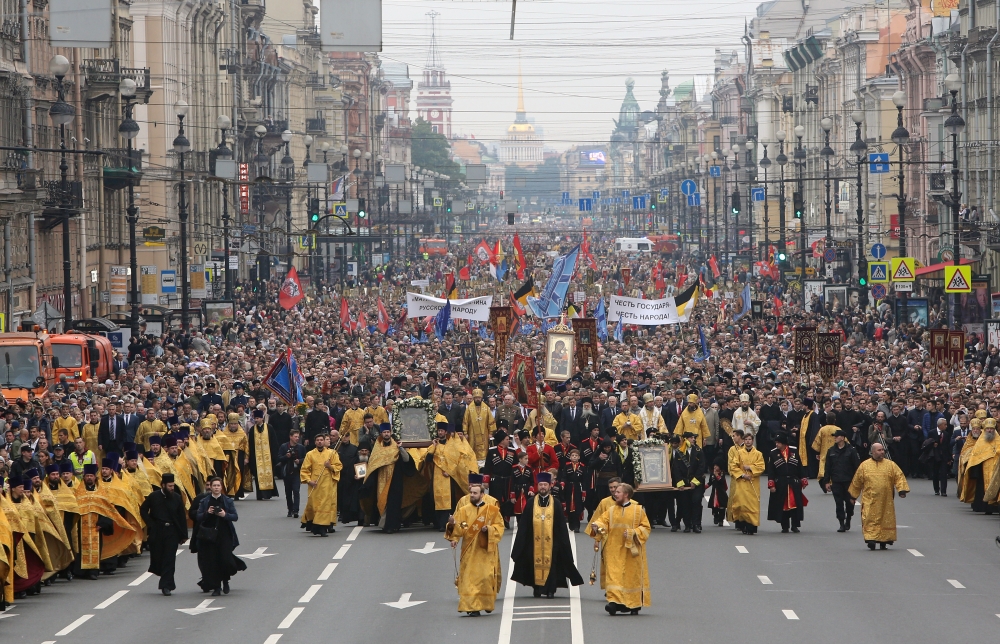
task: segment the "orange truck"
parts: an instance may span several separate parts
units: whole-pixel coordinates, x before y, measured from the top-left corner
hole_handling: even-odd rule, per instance
[[[428,238],[421,238],[419,241],[419,251],[421,255],[425,254],[429,256],[446,256],[448,251],[446,239]]]
[[[90,378],[97,382],[103,382],[111,377],[114,352],[111,342],[107,338],[100,335],[85,333],[78,330],[63,334],[54,334],[50,336],[53,355],[58,359],[58,365],[55,370],[57,382],[61,382],[64,375],[67,382],[83,382]]]
[[[58,359],[54,358],[52,344],[50,335],[45,330],[32,332],[16,332],[0,334],[0,388],[8,404],[19,400],[27,403],[31,394],[38,398],[57,382],[55,367],[58,363]]]

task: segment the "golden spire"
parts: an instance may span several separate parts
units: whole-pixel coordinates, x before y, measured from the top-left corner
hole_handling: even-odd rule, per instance
[[[520,51],[519,49],[518,72],[518,96],[517,113],[524,113],[525,111],[523,90],[522,71],[521,66]]]

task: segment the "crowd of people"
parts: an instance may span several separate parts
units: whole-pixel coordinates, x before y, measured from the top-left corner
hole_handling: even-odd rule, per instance
[[[244,564],[234,555],[238,500],[284,497],[287,513],[306,533],[325,538],[342,523],[376,526],[389,533],[415,525],[432,526],[463,547],[459,611],[491,611],[499,584],[498,540],[517,517],[514,578],[542,596],[581,579],[566,549],[571,532],[586,531],[601,547],[601,577],[610,613],[632,613],[649,604],[645,543],[654,527],[700,534],[706,493],[714,525],[757,533],[764,485],[768,490],[766,518],[792,534],[802,529],[809,481],[835,498],[840,531],[850,531],[855,499],[862,499],[862,532],[869,549],[884,548],[895,542],[894,495],[903,497],[915,479],[930,479],[935,493],[946,496],[952,478],[959,499],[977,512],[993,513],[1000,495],[1000,465],[995,438],[1000,386],[995,349],[972,339],[967,362],[946,366],[929,359],[928,330],[908,322],[896,326],[889,306],[835,309],[784,291],[783,285],[734,265],[720,269],[697,256],[616,255],[610,238],[591,237],[594,263],[579,262],[573,290],[586,293],[574,308],[589,317],[614,294],[657,299],[671,285],[699,283],[701,296],[688,323],[607,330],[594,361],[562,382],[544,382],[537,408],[516,399],[507,377],[513,352],[542,358],[545,334],[527,318],[496,360],[490,331],[460,319],[438,340],[423,319],[407,319],[404,300],[411,281],[427,279],[435,296],[462,265],[468,269],[456,288],[458,297],[489,294],[505,305],[526,279],[544,285],[553,264],[545,252],[564,253],[577,243],[548,230],[520,239],[527,265],[512,268],[503,282],[470,252],[479,239],[457,246],[450,256],[395,260],[342,286],[309,285],[310,296],[288,311],[277,305],[280,282],[239,287],[235,318],[201,330],[138,337],[114,360],[115,376],[104,382],[61,383],[41,397],[7,403],[0,418],[0,469],[6,481],[0,500],[0,570],[5,600],[42,593],[48,584],[112,574],[145,551],[164,595],[175,589],[173,554],[186,541],[198,555],[202,591],[220,594]],[[792,329],[800,325],[842,334],[842,363],[833,379],[794,369]],[[301,402],[284,400],[265,386],[265,375],[288,348],[302,369]],[[404,446],[397,417],[409,408],[427,411],[430,441]],[[765,304],[761,315],[742,315],[735,298],[749,279]],[[645,454],[663,454],[660,486],[642,480]],[[479,364],[469,365],[459,353],[458,343],[476,344]],[[385,333],[374,323],[384,308],[393,325]]]

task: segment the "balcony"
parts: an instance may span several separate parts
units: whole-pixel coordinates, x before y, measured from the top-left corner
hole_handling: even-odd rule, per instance
[[[121,68],[119,59],[88,59],[83,61],[81,68],[84,75],[84,88],[86,92],[86,101],[98,101],[107,99],[117,95],[120,82],[124,78],[130,78],[136,82],[136,100],[147,104],[152,93],[150,77],[150,70],[146,68]]]
[[[137,185],[142,177],[142,150],[129,150],[125,148],[107,148],[103,156],[104,164],[103,178],[105,189],[117,190],[127,187],[132,180]]]
[[[317,25],[310,28],[300,29],[295,30],[298,41],[311,46],[320,47],[322,43],[319,28]]]
[[[326,122],[324,118],[313,118],[311,119],[306,119],[306,132],[310,134],[317,134],[322,135],[326,134]]]
[[[317,72],[311,72],[307,75],[306,84],[307,87],[317,89],[325,89],[326,85],[324,76]]]
[[[247,27],[259,27],[261,22],[265,15],[266,9],[266,4],[265,0],[236,0],[243,20],[243,24]]]

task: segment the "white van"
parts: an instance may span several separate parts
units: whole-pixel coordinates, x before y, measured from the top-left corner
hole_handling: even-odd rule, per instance
[[[618,252],[633,253],[651,253],[654,248],[654,243],[646,237],[641,238],[617,238],[615,241],[615,250]]]

